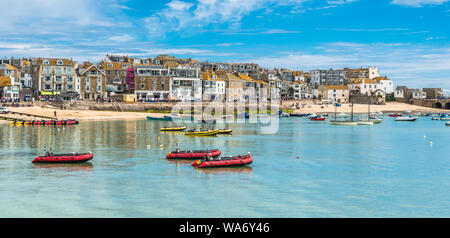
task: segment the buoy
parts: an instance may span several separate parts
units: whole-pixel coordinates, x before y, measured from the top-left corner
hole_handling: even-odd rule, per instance
[[[429,143],[432,144],[432,142]]]
[[[300,156],[297,156],[297,159],[300,159]]]
[[[425,138],[426,138],[425,134],[424,137]]]

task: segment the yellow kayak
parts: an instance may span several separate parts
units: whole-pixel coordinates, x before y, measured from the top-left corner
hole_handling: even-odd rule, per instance
[[[232,131],[232,129],[219,129],[218,132],[220,134],[230,134]]]
[[[206,131],[194,131],[190,132],[192,131],[185,132],[185,135],[188,136],[213,136],[219,133],[219,130],[210,130]]]
[[[186,126],[181,126],[183,127],[176,127],[162,128],[159,130],[164,131],[182,131],[186,129]]]
[[[16,126],[23,125],[23,122],[21,121],[19,121],[15,123]]]

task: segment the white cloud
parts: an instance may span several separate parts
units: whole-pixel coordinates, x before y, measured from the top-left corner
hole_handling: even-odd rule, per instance
[[[111,42],[121,43],[128,42],[134,39],[134,37],[133,37],[128,34],[121,34],[123,35],[118,35],[112,36],[107,39],[107,41],[113,41]]]
[[[450,60],[450,48],[446,47],[431,47],[419,45],[388,43],[375,43],[369,44],[346,42],[338,42],[334,43],[324,44],[315,48],[313,52],[294,52],[287,54],[281,53],[277,56],[254,58],[251,61],[270,68],[277,67],[282,67],[294,69],[306,69],[304,70],[352,67],[371,66],[377,66],[383,75],[390,77],[397,85],[401,84],[413,87],[441,87],[444,89],[450,89]]]
[[[339,5],[346,4],[358,1],[359,0],[328,0],[327,3],[330,4],[334,4]]]
[[[406,6],[413,7],[421,7],[425,5],[439,5],[447,2],[450,0],[392,0],[391,4]]]
[[[166,8],[162,9],[145,19],[146,26],[149,32],[150,37],[158,38],[163,36],[167,33],[172,32],[192,33],[194,31],[198,31],[209,27],[216,28],[219,26],[225,26],[230,29],[239,29],[242,19],[253,12],[270,9],[281,6],[294,6],[297,10],[306,0],[248,0],[244,1],[240,0],[198,0],[193,3],[178,0],[174,0],[166,4]]]
[[[40,28],[49,29],[62,29],[57,27],[65,26],[63,27],[82,26],[105,26],[113,24],[107,20],[109,19],[99,13],[99,7],[96,0],[79,0],[75,1],[67,0],[16,0],[14,1],[9,1],[5,7],[0,15],[0,20],[2,23],[0,26],[0,30],[25,30],[32,29],[36,30]],[[34,27],[39,26],[39,28],[30,28],[30,26]],[[6,3],[1,4],[6,5]]]

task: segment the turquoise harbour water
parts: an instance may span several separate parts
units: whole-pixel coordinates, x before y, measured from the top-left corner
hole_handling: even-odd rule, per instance
[[[0,217],[277,217],[450,217],[450,152],[450,127],[446,127],[443,122],[424,117],[415,122],[395,122],[392,118],[386,117],[380,125],[351,127],[330,125],[326,122],[313,122],[299,118],[281,118],[277,135],[263,135],[259,134],[259,124],[229,124],[234,134],[214,137],[187,137],[182,133],[160,132],[159,128],[172,123],[153,121],[127,121],[85,122],[73,127],[14,127],[0,124]],[[191,166],[192,161],[166,161],[165,155],[176,148],[176,142],[183,149],[220,148],[225,155],[252,153],[254,160],[250,167],[219,169],[196,169]],[[91,151],[96,155],[91,162],[77,165],[37,165],[30,162],[38,155],[43,153],[45,147],[52,147],[55,153],[80,151],[84,152]]]

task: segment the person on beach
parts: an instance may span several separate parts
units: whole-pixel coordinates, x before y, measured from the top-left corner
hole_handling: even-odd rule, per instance
[[[55,109],[54,114],[55,119],[57,117],[57,113]]]

